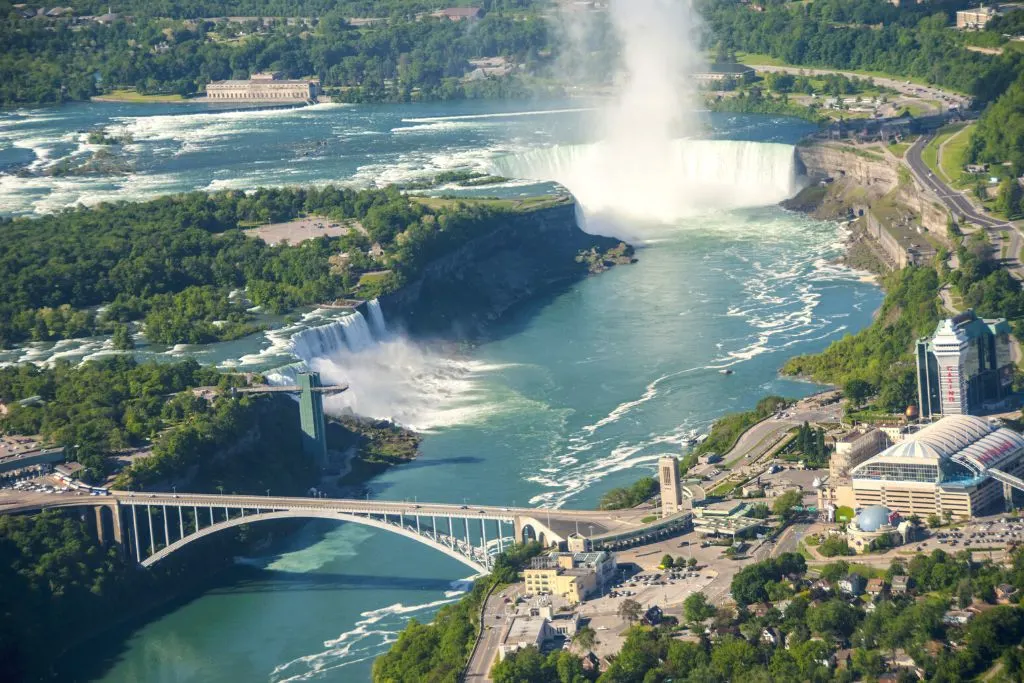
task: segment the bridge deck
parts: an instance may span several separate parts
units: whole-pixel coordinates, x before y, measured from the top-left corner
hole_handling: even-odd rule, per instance
[[[358,514],[450,517],[508,521],[523,517],[532,518],[564,537],[577,530],[587,536],[600,536],[648,526],[640,521],[650,510],[626,510],[610,511],[549,509],[393,501],[247,495],[185,494],[112,491],[110,496],[81,496],[70,493],[47,494],[6,490],[0,492],[0,513],[17,513],[56,507],[111,505],[151,505],[156,506],[280,510],[321,510]]]

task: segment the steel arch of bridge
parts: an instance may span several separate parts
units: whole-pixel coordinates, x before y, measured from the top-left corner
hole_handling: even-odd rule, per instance
[[[358,524],[390,532],[411,539],[443,553],[480,573],[487,573],[492,569],[495,555],[503,550],[509,535],[505,533],[504,525],[514,525],[514,519],[486,519],[454,514],[447,516],[447,530],[443,529],[444,518],[435,515],[355,513],[304,506],[296,509],[179,505],[161,503],[153,505],[141,500],[135,501],[121,499],[118,503],[131,531],[130,549],[142,567],[149,567],[193,542],[222,531],[245,524],[286,519],[325,519]],[[153,508],[159,509],[161,518],[154,529]],[[488,522],[493,522],[497,532],[488,539]],[[139,526],[148,530],[148,544],[144,543]],[[472,532],[470,519],[479,522],[478,534]],[[169,522],[177,508],[177,525]],[[479,545],[474,544],[473,535],[478,536]],[[192,510],[187,520],[184,510]],[[204,515],[210,522],[203,527]],[[161,529],[164,540],[160,544]]]

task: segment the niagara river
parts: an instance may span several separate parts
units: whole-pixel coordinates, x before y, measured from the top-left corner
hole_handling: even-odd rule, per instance
[[[262,185],[335,183],[362,186],[414,181],[446,170],[470,170],[510,178],[501,184],[470,190],[444,189],[474,196],[520,197],[549,191],[559,183],[580,198],[582,225],[634,241],[639,261],[540,297],[503,318],[477,343],[456,345],[408,338],[385,319],[341,320],[328,310],[315,310],[239,341],[201,347],[140,347],[140,357],[169,359],[187,356],[223,367],[268,371],[299,361],[352,386],[351,393],[327,400],[327,408],[395,419],[425,435],[418,460],[389,470],[366,485],[370,498],[592,508],[604,491],[652,473],[658,455],[683,453],[686,435],[730,411],[751,408],[764,394],[808,395],[819,387],[778,376],[787,357],[816,351],[869,323],[882,295],[862,274],[832,264],[842,250],[842,227],[784,211],[776,205],[801,185],[792,145],[810,130],[802,121],[766,116],[702,115],[702,138],[675,141],[658,166],[637,170],[628,186],[595,185],[583,170],[600,151],[585,133],[592,106],[579,100],[519,103],[468,102],[385,106],[320,105],[299,109],[223,113],[185,105],[84,104],[0,113],[0,204],[7,215],[32,215],[71,206],[191,190],[249,189]],[[468,577],[464,566],[415,542],[361,527],[317,521],[212,579],[205,590],[68,654],[60,678],[69,681],[181,683],[200,680],[216,683],[369,680],[373,658],[384,652],[410,618],[426,622],[441,605],[457,600]],[[27,346],[3,354],[0,361],[80,360],[110,351],[107,339]],[[91,161],[98,153],[80,131],[99,127],[131,137],[107,168]],[[628,206],[612,224],[599,210]]]

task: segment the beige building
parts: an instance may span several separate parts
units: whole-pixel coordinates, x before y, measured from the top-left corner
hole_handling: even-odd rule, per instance
[[[856,507],[884,506],[905,516],[951,515],[956,518],[970,518],[1000,502],[1010,494],[1009,487],[1000,483],[1024,475],[1024,436],[1005,428],[997,428],[981,418],[964,415],[951,415],[907,436],[904,440],[851,469],[851,486]]]
[[[679,473],[678,462],[675,457],[666,456],[659,459],[658,464],[662,510],[662,517],[667,518],[682,510],[682,488]]]
[[[513,619],[499,646],[499,661],[503,660],[507,655],[528,647],[534,647],[540,650],[544,644],[554,638],[554,632],[545,616],[539,615],[518,616]]]
[[[850,469],[882,451],[888,444],[886,435],[880,430],[873,428],[857,428],[840,438],[836,440],[835,449],[829,461],[829,467],[830,483],[834,485],[848,478]]]
[[[963,30],[980,30],[984,28],[991,19],[1000,13],[995,7],[981,5],[980,7],[957,11],[956,16],[956,28]]]
[[[530,567],[524,570],[524,580],[527,593],[535,595],[552,595],[563,599],[570,604],[577,604],[597,593],[613,578],[616,567],[614,557],[608,552],[593,552],[591,553],[557,553],[532,559]]]
[[[256,73],[248,80],[228,80],[211,82],[206,87],[206,95],[209,100],[250,101],[278,101],[282,102],[309,101],[315,100],[319,94],[319,82],[315,80],[296,80],[282,79],[280,73]]]

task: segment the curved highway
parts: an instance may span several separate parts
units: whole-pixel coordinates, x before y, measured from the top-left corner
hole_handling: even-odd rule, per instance
[[[934,138],[934,132],[919,137],[907,151],[905,159],[917,180],[936,195],[947,209],[958,219],[962,216],[968,221],[980,226],[990,233],[990,242],[1005,247],[1006,258],[1001,259],[1011,274],[1018,279],[1024,279],[1024,273],[1021,273],[1020,253],[1024,242],[1018,229],[1010,222],[987,215],[982,211],[963,193],[952,188],[931,172],[922,157],[923,148]],[[1002,232],[1008,232],[1010,236],[1009,244],[1003,245]]]

